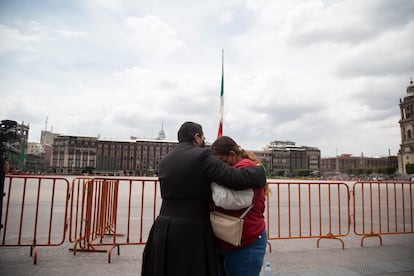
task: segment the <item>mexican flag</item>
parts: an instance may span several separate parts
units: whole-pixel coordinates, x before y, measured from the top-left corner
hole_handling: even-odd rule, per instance
[[[223,121],[224,103],[224,50],[222,50],[222,72],[221,87],[220,98],[219,117],[219,126],[217,136],[217,138],[222,136],[223,132]]]

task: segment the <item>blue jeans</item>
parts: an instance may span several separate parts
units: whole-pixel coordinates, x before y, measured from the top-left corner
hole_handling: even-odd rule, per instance
[[[239,249],[229,250],[217,249],[218,267],[219,276],[259,276],[261,271],[264,259],[267,243],[267,234],[265,229],[255,242],[245,247]]]

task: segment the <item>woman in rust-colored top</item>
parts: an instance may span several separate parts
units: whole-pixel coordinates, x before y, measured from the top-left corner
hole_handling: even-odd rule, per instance
[[[256,188],[239,191],[234,191],[212,183],[212,195],[215,209],[223,213],[237,217],[240,217],[249,206],[253,205],[244,218],[241,246],[238,247],[216,238],[219,276],[259,276],[263,263],[267,242],[267,234],[265,228],[264,212],[265,208],[265,196],[269,189],[267,184],[264,188]],[[259,165],[260,161],[256,159],[253,153],[241,149],[233,139],[227,136],[221,136],[212,144],[211,148],[218,158],[230,165],[237,168],[242,168]]]

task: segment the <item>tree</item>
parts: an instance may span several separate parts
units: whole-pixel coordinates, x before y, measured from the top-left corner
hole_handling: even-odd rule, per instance
[[[406,173],[409,174],[414,174],[414,164],[407,163],[406,166]]]
[[[295,169],[293,172],[295,176],[310,176],[311,172],[312,172],[312,170],[306,169]]]

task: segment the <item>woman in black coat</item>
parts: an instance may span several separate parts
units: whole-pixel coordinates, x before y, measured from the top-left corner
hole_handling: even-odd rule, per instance
[[[143,254],[141,276],[162,276],[171,275],[190,276],[217,275],[214,238],[210,223],[209,212],[211,197],[210,185],[212,181],[235,190],[264,187],[266,182],[264,169],[258,165],[241,169],[236,169],[215,157],[209,149],[204,148],[204,137],[201,125],[191,122],[185,122],[178,131],[178,139],[179,143],[175,149],[168,154],[160,161],[158,174],[160,183],[162,202],[160,212],[152,227]]]

